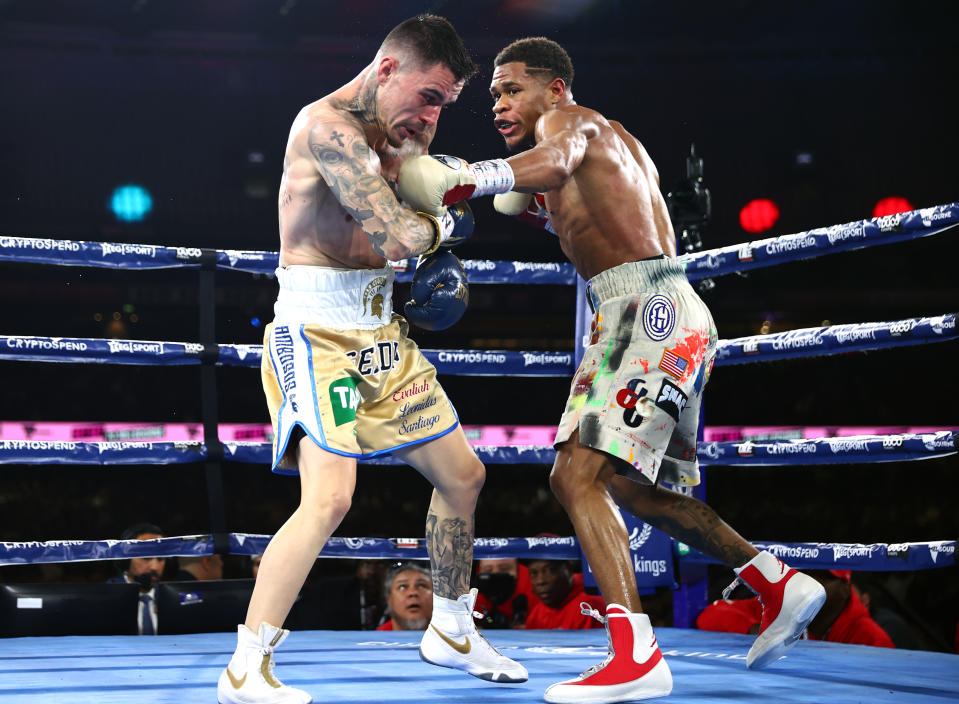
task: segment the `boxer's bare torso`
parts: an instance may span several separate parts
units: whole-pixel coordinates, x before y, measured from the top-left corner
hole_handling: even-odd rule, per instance
[[[409,105],[391,105],[393,120],[383,117],[384,109],[377,104],[375,76],[369,69],[345,86],[302,109],[293,122],[286,149],[278,202],[281,266],[308,265],[342,268],[381,268],[388,259],[400,259],[427,248],[433,237],[432,224],[398,201],[392,189],[399,166],[405,158],[426,153],[434,135],[439,108],[455,99],[462,87],[446,68],[438,65],[426,72],[425,88],[412,90],[405,98]]]
[[[516,191],[544,191],[547,210],[563,251],[586,280],[616,265],[660,255],[675,256],[674,234],[660,189],[658,172],[641,143],[617,122],[608,120],[598,112],[575,104],[570,97],[568,103],[551,106],[536,120],[534,135],[536,147],[508,159],[516,178]],[[494,99],[509,104],[496,116],[505,118],[522,114],[522,93],[529,89],[531,79],[522,63],[508,63],[495,68],[491,89]],[[510,145],[512,125],[503,131]],[[517,92],[510,102],[503,95],[509,91]]]

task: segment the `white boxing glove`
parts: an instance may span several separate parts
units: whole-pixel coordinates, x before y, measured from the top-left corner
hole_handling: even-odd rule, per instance
[[[509,216],[517,216],[528,209],[533,194],[522,193],[514,191],[509,191],[508,193],[498,194],[493,197],[493,205],[496,212]]]
[[[494,208],[499,213],[515,217],[528,224],[555,234],[545,203],[545,196],[539,193],[528,194],[511,191],[508,193],[496,195],[493,200]]]
[[[397,177],[397,192],[401,199],[410,204],[414,209],[426,212],[438,217],[442,214],[444,207],[466,199],[510,191],[514,184],[513,170],[505,160],[499,159],[469,163],[462,159],[445,155],[423,155],[405,159],[400,168]]]

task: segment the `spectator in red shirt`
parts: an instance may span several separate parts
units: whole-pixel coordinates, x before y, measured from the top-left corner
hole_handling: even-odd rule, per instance
[[[479,592],[474,609],[485,616],[477,622],[482,628],[523,628],[529,609],[540,600],[533,594],[528,568],[524,565],[520,564],[516,558],[479,559],[476,563],[476,582]]]
[[[430,570],[414,563],[401,563],[388,572],[384,584],[384,591],[386,595],[387,611],[390,619],[376,629],[381,631],[390,630],[424,630],[431,620],[433,607],[433,587]]]
[[[875,622],[851,585],[851,573],[847,570],[823,570],[806,572],[822,584],[827,594],[827,601],[807,629],[809,639],[894,648],[894,643],[885,631]],[[697,626],[704,630],[758,634],[763,609],[757,597],[751,599],[735,600],[717,600],[705,608],[696,619]]]
[[[602,628],[604,624],[591,616],[582,614],[580,603],[585,602],[601,615],[605,614],[606,603],[602,597],[587,594],[584,589],[581,574],[573,575],[569,562],[564,560],[531,560],[527,564],[534,594],[539,598],[540,602],[531,607],[526,620],[526,629],[573,629]]]

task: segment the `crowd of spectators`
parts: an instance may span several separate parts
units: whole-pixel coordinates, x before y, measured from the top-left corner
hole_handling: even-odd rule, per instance
[[[378,559],[342,560],[323,559],[316,562],[286,625],[298,629],[369,630],[424,630],[431,620],[433,603],[432,580],[427,561],[394,561]],[[579,561],[500,558],[475,560],[473,582],[479,593],[473,611],[480,629],[575,629],[602,628],[606,605],[602,596],[585,586]],[[892,648],[959,651],[959,628],[954,643],[944,641],[910,605],[902,580],[912,576],[855,574],[847,570],[815,570],[807,572],[825,586],[828,600],[805,634],[809,639]],[[256,580],[261,555],[246,557],[212,555],[167,558],[145,557],[84,564],[87,578],[68,575],[59,565],[26,565],[0,568],[0,582],[42,582],[97,581],[138,585],[137,632],[145,636],[164,632],[157,614],[157,588],[161,581],[194,582],[229,580]],[[757,634],[763,612],[758,599],[741,586],[732,599],[716,599],[698,615],[695,626],[704,630]],[[643,605],[657,627],[671,626],[671,592],[667,588],[643,597]],[[159,525],[141,522],[124,529],[120,539],[150,540],[167,535]]]

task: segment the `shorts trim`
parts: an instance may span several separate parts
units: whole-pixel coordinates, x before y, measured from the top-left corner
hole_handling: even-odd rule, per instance
[[[326,442],[325,434],[323,430],[322,418],[320,413],[315,378],[315,371],[313,363],[313,350],[305,334],[305,327],[300,324],[299,329],[300,336],[306,347],[307,354],[313,405],[317,427],[324,445]]]
[[[390,448],[379,450],[369,453],[353,453],[333,448],[324,443],[319,442],[301,421],[296,421],[287,433],[283,443],[283,451],[279,453],[270,470],[274,473],[290,476],[297,476],[300,470],[279,468],[277,464],[285,453],[294,427],[300,426],[304,432],[317,446],[326,451],[337,455],[357,459],[367,459],[387,455],[400,450],[440,438],[448,434],[461,425],[458,418],[451,426],[434,435],[416,440]]]

